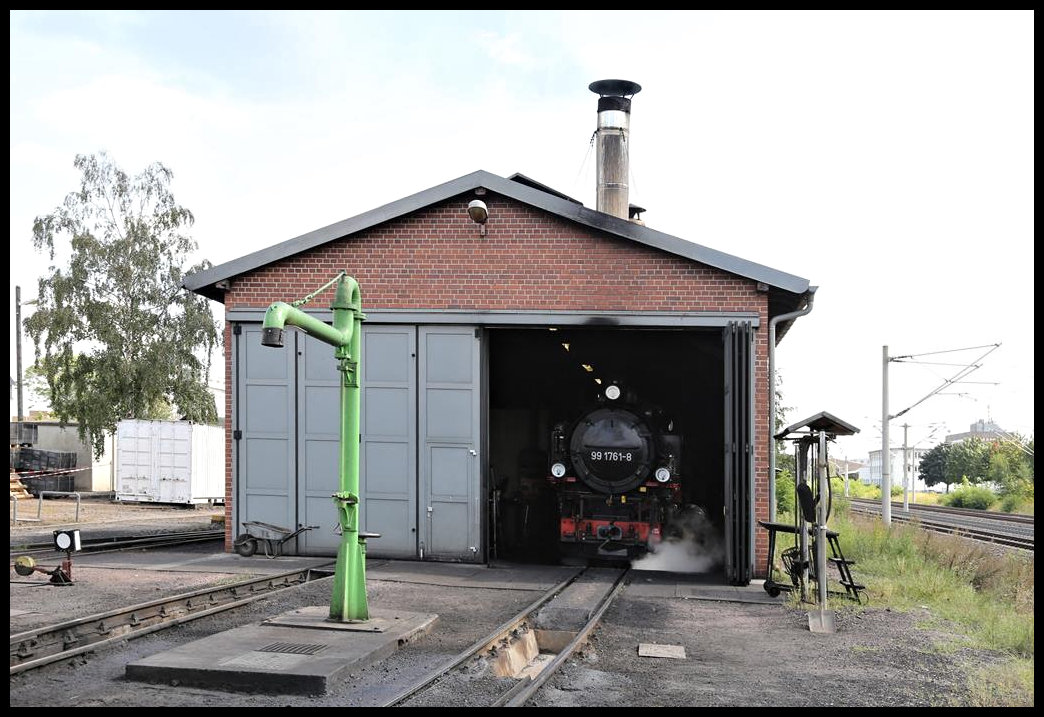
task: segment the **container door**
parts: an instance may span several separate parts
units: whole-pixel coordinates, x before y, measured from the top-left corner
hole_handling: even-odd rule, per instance
[[[753,366],[753,333],[750,324],[745,322],[730,322],[724,333],[725,389],[724,393],[725,509],[725,575],[731,585],[749,585],[752,573],[752,533],[753,423],[752,380]]]
[[[472,327],[421,327],[418,334],[419,354],[419,373],[420,509],[419,521],[422,528],[422,558],[479,563],[484,552],[481,540],[480,481],[480,362],[479,358],[480,340]]]
[[[224,447],[225,435],[223,427],[211,425],[193,424],[191,428],[191,436],[190,441],[192,446],[188,487],[188,498],[192,503],[224,502],[224,482],[225,454]]]
[[[155,466],[154,474],[160,501],[166,503],[190,503],[188,486],[191,452],[191,424],[184,422],[156,421],[153,425],[154,456]]]
[[[157,500],[158,496],[150,495],[149,490],[150,477],[152,473],[152,440],[149,422],[135,419],[125,419],[118,424],[117,435],[117,471],[118,499],[132,501],[148,501]]]
[[[362,387],[361,412],[360,490],[363,497],[362,526],[365,531],[381,535],[367,542],[367,555],[376,557],[418,558],[417,487],[417,425],[416,396],[417,369],[416,326],[364,326],[361,366]]]

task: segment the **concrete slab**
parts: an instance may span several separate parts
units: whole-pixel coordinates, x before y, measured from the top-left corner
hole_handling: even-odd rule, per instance
[[[653,643],[640,643],[638,647],[638,655],[641,657],[650,657],[680,659],[685,659],[686,654],[684,646],[678,645],[668,645]]]
[[[769,596],[764,590],[764,580],[754,580],[744,586],[728,586],[719,576],[713,576],[673,573],[662,571],[641,571],[626,588],[625,593],[631,596],[661,598],[678,598],[717,601],[765,604],[780,604],[784,598]]]
[[[438,619],[438,615],[391,610],[371,610],[369,621],[332,622],[327,619],[328,608],[320,606],[297,609],[258,623],[235,628],[126,665],[126,678],[139,681],[273,694],[323,695],[352,672],[384,659],[415,637],[430,631]]]
[[[538,629],[553,631],[577,631],[588,621],[601,599],[613,589],[615,580],[619,575],[619,570],[601,568],[591,568],[568,586],[551,601],[543,607],[535,617],[534,624]]]
[[[474,565],[415,561],[389,561],[373,564],[367,563],[367,579],[371,580],[465,587],[479,587],[495,589],[546,590],[574,575],[579,568],[562,566],[519,564]]]

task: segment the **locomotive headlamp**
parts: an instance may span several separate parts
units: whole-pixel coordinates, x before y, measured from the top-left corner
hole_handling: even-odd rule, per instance
[[[655,478],[658,482],[665,483],[669,481],[671,477],[670,471],[665,467],[659,467],[655,472]]]
[[[614,384],[607,387],[605,391],[605,395],[607,399],[612,400],[616,400],[620,397],[621,393],[621,388],[617,385]]]
[[[80,533],[77,528],[72,530],[57,530],[53,532],[53,542],[56,550],[63,551],[81,551],[81,546]]]
[[[555,462],[551,467],[551,472],[554,477],[559,478],[563,477],[566,472],[566,468],[564,464],[560,462]]]

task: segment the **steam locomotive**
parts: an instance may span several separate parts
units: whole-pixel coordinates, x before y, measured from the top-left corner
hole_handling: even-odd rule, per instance
[[[607,386],[598,398],[598,403],[571,423],[561,421],[552,427],[547,478],[557,498],[559,554],[565,560],[583,559],[612,562],[636,559],[653,550],[665,537],[673,516],[680,510],[682,489],[680,476],[682,437],[674,431],[673,421],[656,408],[642,405],[616,383]]]

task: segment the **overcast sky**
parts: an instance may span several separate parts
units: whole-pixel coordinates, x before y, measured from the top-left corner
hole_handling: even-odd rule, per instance
[[[982,418],[1025,436],[1033,435],[1033,357],[1034,11],[426,11],[11,11],[11,376],[16,376],[14,286],[30,301],[49,262],[31,246],[33,219],[51,212],[80,184],[74,157],[104,151],[131,176],[158,161],[173,171],[173,196],[194,214],[199,256],[217,265],[478,170],[506,177],[518,171],[594,207],[595,79],[626,79],[642,85],[631,106],[630,197],[649,227],[809,280],[818,289],[811,314],[798,319],[777,349],[777,366],[790,424],[824,410],[862,429],[855,437],[840,438],[830,454],[858,459],[881,447],[883,356],[923,355],[918,363],[889,362],[889,414],[917,405],[891,423],[892,446],[901,445],[906,422],[910,445],[931,446]],[[977,361],[981,365],[958,383],[918,403]],[[32,345],[23,344],[23,369],[33,360]]]

